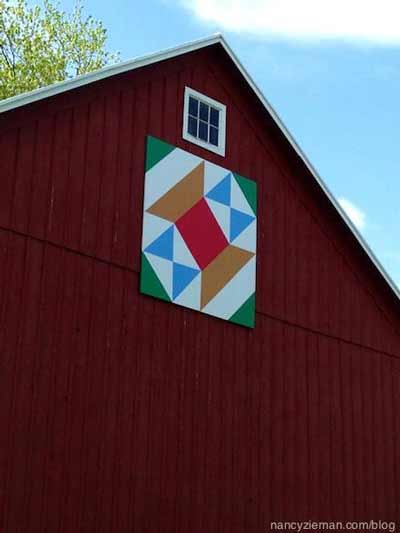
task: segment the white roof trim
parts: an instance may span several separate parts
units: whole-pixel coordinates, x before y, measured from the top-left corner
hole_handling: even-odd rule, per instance
[[[153,64],[165,60],[218,43],[222,43],[223,38],[220,34],[216,34],[209,37],[201,39],[162,51],[153,53],[126,61],[107,66],[99,70],[85,74],[32,91],[25,93],[0,101],[0,113],[8,111],[76,88],[77,88],[106,78]]]
[[[39,89],[0,101],[0,114],[58,94],[119,74],[146,66],[218,43],[223,47],[265,108],[272,117],[286,138],[308,169],[332,204],[351,231],[393,292],[400,301],[400,291],[396,285],[356,228],[309,160],[285,126],[254,81],[245,69],[235,54],[221,34],[216,34],[209,37],[190,42],[176,47],[105,67],[97,71],[86,74]]]

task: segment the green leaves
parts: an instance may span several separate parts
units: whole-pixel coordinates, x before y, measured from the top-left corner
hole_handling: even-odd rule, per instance
[[[82,2],[78,1],[72,13],[67,14],[49,0],[45,0],[41,6],[28,7],[27,0],[0,0],[0,100],[9,97],[101,68],[105,65],[119,60],[119,55],[110,53],[105,49],[107,33],[102,23],[90,16],[84,18]]]

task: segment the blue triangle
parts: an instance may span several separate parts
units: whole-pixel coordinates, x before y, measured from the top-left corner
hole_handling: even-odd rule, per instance
[[[147,247],[144,251],[162,258],[172,261],[173,257],[173,236],[174,226],[171,226]]]
[[[205,195],[206,197],[225,205],[230,206],[231,198],[231,175],[229,174]]]
[[[200,271],[196,269],[182,265],[178,263],[173,263],[173,299],[180,295],[183,290],[189,285],[194,278],[198,275]]]
[[[235,209],[231,207],[230,214],[230,241],[232,241],[241,233],[246,229],[255,218],[255,217],[242,212]]]

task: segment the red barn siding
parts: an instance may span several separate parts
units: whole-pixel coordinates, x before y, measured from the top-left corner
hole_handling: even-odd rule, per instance
[[[0,357],[0,532],[122,532],[126,531],[217,532],[265,531],[270,520],[399,520],[399,502],[400,346],[398,309],[381,279],[268,117],[261,114],[259,106],[218,46],[100,82],[0,116]],[[149,133],[257,180],[259,187],[259,225],[256,330],[248,330],[138,294],[145,137]],[[228,104],[227,156],[222,158],[181,140],[183,89],[186,84]]]

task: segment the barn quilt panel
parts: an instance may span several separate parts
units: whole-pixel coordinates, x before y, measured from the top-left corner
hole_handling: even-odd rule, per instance
[[[255,182],[149,135],[147,139],[140,289],[142,293],[248,327],[255,327],[255,286],[256,276],[257,188]]]

